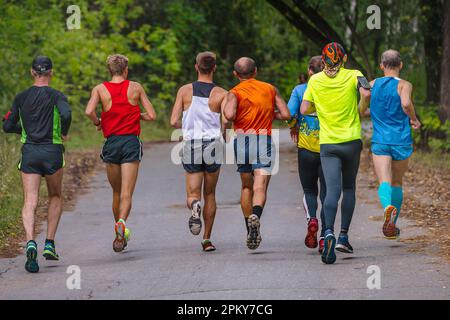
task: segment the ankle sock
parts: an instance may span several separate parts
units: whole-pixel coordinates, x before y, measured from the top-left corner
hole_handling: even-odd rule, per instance
[[[27,250],[28,248],[28,247],[32,246],[36,248],[37,248],[37,243],[33,240],[31,240],[27,242]]]
[[[198,200],[193,200],[191,203],[191,211],[193,209],[195,204],[198,202],[201,202]]]
[[[252,214],[256,214],[255,215],[259,217],[257,218],[261,218],[263,210],[263,207],[259,206],[253,206],[252,213]]]

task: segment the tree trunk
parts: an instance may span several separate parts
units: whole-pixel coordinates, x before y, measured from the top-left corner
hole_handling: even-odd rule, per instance
[[[443,34],[444,38],[442,47],[443,47],[441,74],[440,107],[440,117],[443,122],[446,120],[450,120],[450,60],[449,62],[450,56],[450,0],[446,0],[444,3],[444,21]]]
[[[441,31],[442,25],[442,10],[443,6],[441,0],[420,0],[421,12],[421,27],[424,39],[425,65],[427,80],[427,87],[426,102],[435,104],[439,102],[440,88],[440,71],[442,37]],[[443,2],[448,4],[448,0]]]
[[[314,21],[314,25],[308,22],[299,12],[295,11],[282,0],[265,0],[277,10],[295,27],[321,49],[328,43],[334,41],[339,41],[341,44],[348,53],[348,49],[343,42],[341,37],[336,32],[315,10],[308,6],[302,6],[302,1],[294,0],[295,4],[311,15],[307,16]],[[351,53],[348,57],[347,67],[357,69],[366,74],[367,72],[367,68],[359,63]],[[338,38],[330,38],[331,35],[334,35]]]

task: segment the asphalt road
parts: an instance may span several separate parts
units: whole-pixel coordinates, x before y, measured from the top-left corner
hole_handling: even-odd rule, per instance
[[[80,196],[74,210],[63,215],[57,239],[57,247],[62,258],[60,262],[46,262],[43,258],[39,259],[42,271],[38,274],[27,274],[23,267],[25,256],[0,260],[0,299],[450,299],[450,268],[438,258],[411,251],[412,245],[401,242],[384,240],[381,236],[381,222],[369,217],[381,214],[377,206],[358,202],[354,217],[350,238],[355,250],[353,255],[338,254],[336,265],[323,265],[317,252],[306,248],[303,243],[305,232],[305,216],[300,206],[302,194],[297,174],[295,148],[289,144],[286,131],[282,136],[280,172],[272,178],[267,205],[262,220],[262,245],[256,252],[249,251],[245,244],[245,228],[239,204],[240,181],[233,165],[225,166],[220,177],[217,197],[219,206],[212,239],[219,250],[213,253],[202,253],[199,238],[190,234],[187,226],[188,212],[185,208],[184,174],[182,168],[171,163],[170,154],[173,144],[154,144],[146,150],[134,199],[134,206],[128,225],[132,229],[133,237],[128,249],[120,254],[112,252],[113,220],[110,208],[111,192],[103,170],[96,175],[84,194]],[[67,289],[68,266],[77,265],[81,273],[81,289]],[[380,289],[367,289],[368,266],[378,266],[381,273]],[[407,237],[421,232],[402,220],[402,236]],[[41,252],[44,238],[42,233],[38,239]],[[369,195],[374,191],[367,189]]]

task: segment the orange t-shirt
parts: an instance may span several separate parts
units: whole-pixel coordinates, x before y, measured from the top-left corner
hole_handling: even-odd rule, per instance
[[[229,91],[237,96],[238,104],[236,116],[234,123],[234,130],[242,130],[248,134],[271,135],[272,125],[275,114],[275,102],[276,90],[272,85],[255,79],[249,79],[239,83],[239,84]]]

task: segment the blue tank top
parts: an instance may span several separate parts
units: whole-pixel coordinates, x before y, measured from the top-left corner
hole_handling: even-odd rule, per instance
[[[372,142],[377,143],[391,145],[410,145],[413,143],[409,118],[403,110],[401,103],[401,99],[398,93],[398,86],[400,79],[392,77],[377,78],[372,89],[370,108],[373,125],[373,133]]]

